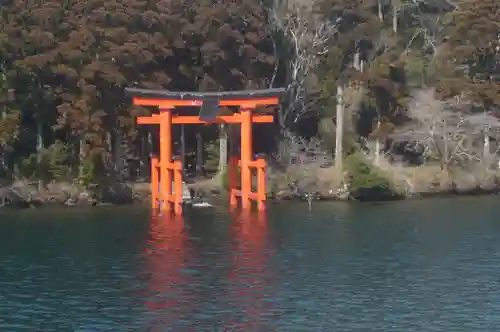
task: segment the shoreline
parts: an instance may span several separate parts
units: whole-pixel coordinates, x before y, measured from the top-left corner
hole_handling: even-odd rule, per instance
[[[52,184],[41,191],[32,183],[15,183],[9,186],[0,186],[0,209],[23,209],[53,207],[76,207],[87,206],[92,207],[134,205],[145,205],[150,203],[150,184],[146,182],[131,182],[129,183],[119,183],[112,186],[90,189],[78,188],[68,183]],[[411,200],[419,200],[437,198],[447,198],[473,196],[493,196],[500,193],[500,188],[493,187],[488,189],[478,188],[466,190],[451,189],[439,191],[425,192],[406,195],[390,195],[384,194],[380,195],[368,189],[363,195],[355,198],[346,193],[341,194],[323,195],[316,194],[309,198],[305,195],[300,195],[284,191],[268,195],[269,204],[278,204],[282,202],[304,202],[310,201],[337,202],[381,202]],[[221,190],[197,187],[204,194],[199,199],[210,203],[215,206],[222,205],[227,193]],[[196,182],[187,185],[190,189],[198,186]]]

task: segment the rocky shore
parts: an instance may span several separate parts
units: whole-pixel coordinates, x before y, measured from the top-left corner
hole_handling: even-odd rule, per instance
[[[39,187],[37,182],[18,181],[8,185],[0,186],[0,207],[21,208],[32,208],[50,205],[71,206],[85,206],[118,205],[140,203],[149,199],[150,195],[149,184],[145,183],[117,184],[110,186],[95,186],[92,188],[85,189],[70,183],[55,183],[46,185],[43,189]]]
[[[282,190],[268,193],[268,199],[273,202],[288,201],[351,201],[366,202],[389,201],[405,200],[457,196],[470,196],[493,195],[500,193],[500,187],[496,186],[465,188],[458,188],[454,187],[448,188],[434,188],[425,192],[405,193],[396,193],[386,188],[375,187],[369,188],[361,188],[354,191],[350,191],[348,185],[336,190],[322,191],[305,192],[291,186],[286,190]],[[190,186],[196,194],[211,202],[219,200],[226,195],[224,191],[214,186],[195,183]]]
[[[112,186],[97,186],[85,189],[70,183],[57,183],[49,184],[40,190],[37,182],[18,181],[8,185],[0,186],[0,208],[37,208],[47,206],[92,206],[138,204],[149,203],[151,197],[150,184],[146,182],[128,183],[119,183]],[[338,200],[343,201],[351,199],[347,192],[314,193],[304,193],[291,189],[269,194],[269,199],[274,201],[293,200],[299,201],[316,200]],[[217,204],[227,196],[226,192],[220,188],[212,186],[207,186],[205,181],[188,183],[185,190],[190,192],[182,196],[192,195],[195,199]]]
[[[36,182],[17,181],[10,185],[0,186],[0,207],[19,208],[35,208],[47,206],[97,206],[135,204],[146,204],[151,200],[150,184],[146,182],[120,183],[110,186],[96,186],[87,190],[70,183],[59,183],[49,184],[40,190]],[[358,201],[383,201],[451,196],[478,195],[488,195],[500,193],[499,188],[476,188],[468,190],[452,189],[402,195],[398,195],[378,188],[367,188],[353,193],[349,192],[348,187],[339,190],[326,192],[314,192],[306,193],[292,188],[268,194],[268,198],[272,201],[347,201],[351,200]],[[219,188],[196,182],[186,185],[186,188],[194,198],[212,203],[217,204],[226,197],[227,193]]]

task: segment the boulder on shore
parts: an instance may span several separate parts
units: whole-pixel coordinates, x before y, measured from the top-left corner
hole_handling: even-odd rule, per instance
[[[25,208],[34,207],[51,204],[56,204],[67,206],[92,206],[109,204],[113,205],[128,204],[148,199],[150,195],[150,189],[148,184],[147,190],[143,190],[139,184],[136,189],[135,184],[119,183],[103,186],[96,186],[89,189],[85,189],[70,183],[51,183],[40,189],[37,182],[17,181],[8,186],[0,187],[0,207]]]

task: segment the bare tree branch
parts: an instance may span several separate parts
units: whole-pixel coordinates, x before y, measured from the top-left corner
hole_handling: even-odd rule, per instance
[[[397,130],[393,135],[394,139],[407,141],[414,147],[424,151],[426,158],[437,158],[441,164],[443,168],[455,164],[462,166],[471,161],[482,161],[483,156],[483,140],[485,133],[500,139],[500,123],[499,119],[488,113],[475,114],[470,112],[470,104],[461,96],[457,96],[454,100],[446,101],[435,100],[433,90],[418,90],[413,97],[413,101],[408,110],[408,114],[412,120],[409,124]]]
[[[314,104],[314,100],[310,100],[310,90],[313,89],[314,81],[313,69],[319,64],[319,57],[328,52],[328,41],[335,32],[335,27],[327,22],[320,22],[316,20],[312,11],[311,7],[300,5],[278,5],[277,2],[270,12],[271,17],[278,36],[285,39],[284,47],[282,47],[287,49],[278,50],[278,55],[280,52],[289,52],[292,56],[287,65],[287,90],[286,105],[282,110],[280,116],[280,123],[282,127],[286,129],[290,122],[295,122],[308,111],[311,109],[311,104]]]

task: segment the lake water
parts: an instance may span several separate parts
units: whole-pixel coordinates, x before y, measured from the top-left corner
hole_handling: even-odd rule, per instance
[[[267,221],[232,217],[222,211],[207,210],[186,212],[185,221],[150,219],[148,210],[136,207],[50,210],[0,211],[0,331],[12,332],[21,331],[251,331],[498,331],[500,324],[500,199],[495,197],[445,199],[371,204],[315,203],[311,214],[302,204],[287,204],[271,207]]]

